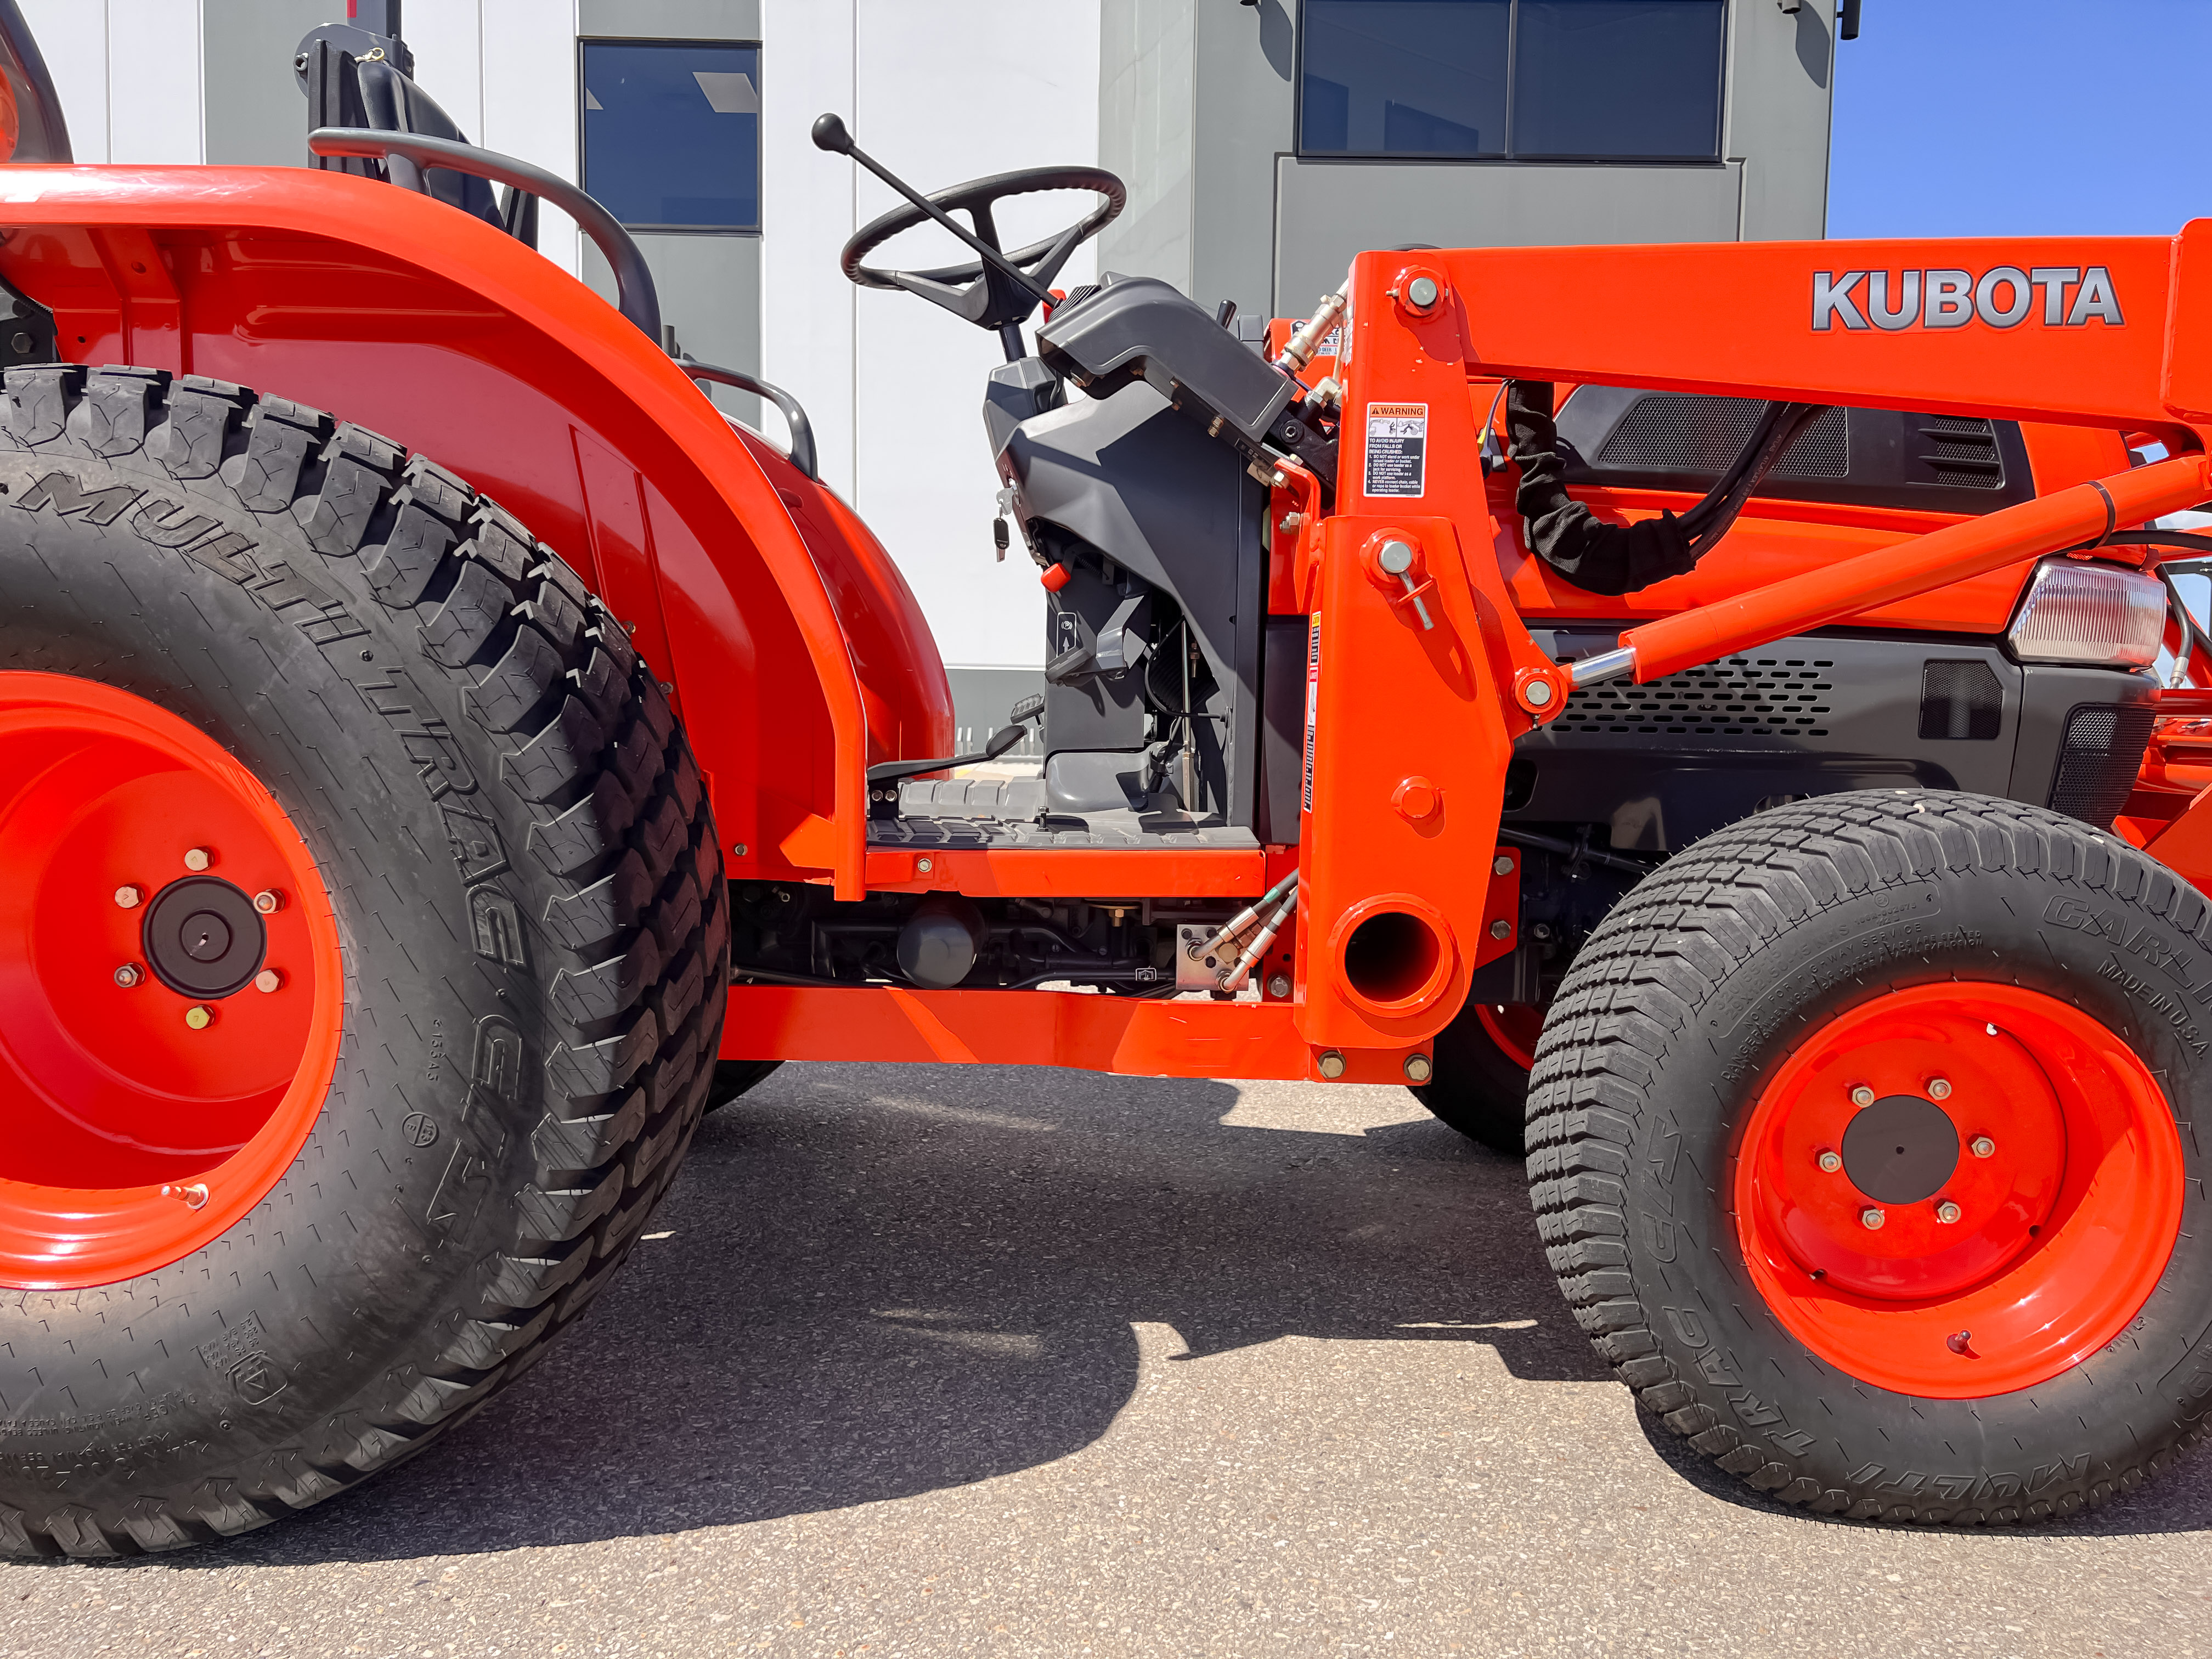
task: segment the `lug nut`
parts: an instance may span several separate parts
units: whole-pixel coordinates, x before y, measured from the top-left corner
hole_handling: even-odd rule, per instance
[[[183,861],[187,870],[196,872],[204,872],[211,865],[211,856],[207,849],[201,848],[193,848],[186,850],[183,856]]]
[[[1492,922],[1489,930],[1492,938],[1503,941],[1511,936],[1512,926],[1507,920],[1500,919]]]
[[[1959,1221],[1962,1213],[1960,1207],[1954,1202],[1948,1200],[1939,1203],[1935,1211],[1936,1218],[1940,1224],[1951,1224]]]
[[[1432,1075],[1432,1066],[1430,1058],[1424,1054],[1415,1054],[1407,1057],[1403,1064],[1404,1075],[1410,1084],[1421,1085],[1427,1083]]]
[[[275,969],[264,968],[257,974],[252,982],[257,991],[264,994],[271,994],[279,989],[283,982],[282,975]]]
[[[1839,1154],[1832,1149],[1825,1149],[1819,1153],[1817,1160],[1818,1166],[1823,1172],[1832,1174],[1840,1171],[1843,1167],[1843,1161]]]
[[[141,889],[134,885],[125,885],[118,887],[114,894],[114,902],[119,907],[126,909],[134,908],[143,902],[143,896]]]
[[[1976,1136],[1970,1143],[1969,1149],[1976,1158],[1985,1158],[1993,1156],[1996,1150],[1996,1142],[1987,1135]]]
[[[1928,1083],[1927,1092],[1931,1099],[1939,1102],[1948,1098],[1952,1092],[1952,1085],[1948,1080],[1937,1077]]]
[[[1317,1068],[1323,1078],[1333,1080],[1342,1078],[1346,1069],[1346,1063],[1340,1052],[1331,1050],[1324,1052],[1318,1059]]]
[[[164,1184],[160,1190],[163,1197],[181,1200],[190,1209],[198,1210],[208,1203],[209,1189],[204,1182],[182,1184]]]
[[[1291,981],[1286,975],[1278,975],[1268,979],[1267,988],[1269,995],[1278,1000],[1289,999],[1292,990]]]
[[[187,1010],[185,1015],[185,1022],[191,1030],[205,1030],[211,1023],[213,1017],[211,1011],[204,1006],[195,1006]]]
[[[144,972],[137,963],[126,963],[117,967],[113,973],[113,982],[120,988],[133,988],[142,982]]]
[[[1886,1213],[1878,1207],[1869,1206],[1862,1210],[1860,1218],[1863,1226],[1869,1230],[1880,1230],[1886,1223]]]
[[[252,901],[253,907],[258,913],[265,915],[274,914],[283,908],[283,896],[276,890],[265,890],[254,895]]]
[[[1856,1107],[1864,1108],[1872,1105],[1875,1098],[1875,1093],[1871,1087],[1862,1085],[1854,1087],[1850,1093],[1850,1103]]]

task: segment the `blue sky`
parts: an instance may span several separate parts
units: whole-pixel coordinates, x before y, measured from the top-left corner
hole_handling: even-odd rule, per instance
[[[2008,234],[2169,234],[2192,216],[2212,216],[2212,121],[2206,118],[2203,81],[2212,64],[2212,0],[1864,0],[1862,37],[1838,45],[1827,229],[1832,237]]]

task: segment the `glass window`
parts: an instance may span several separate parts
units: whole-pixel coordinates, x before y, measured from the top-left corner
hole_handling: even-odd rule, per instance
[[[1305,154],[1422,154],[1458,156],[1504,155],[1507,147],[1507,76],[1512,0],[1306,0],[1303,42],[1300,149]]]
[[[1305,154],[1611,160],[1717,159],[1726,0],[1304,0],[1300,44],[1299,153]]]
[[[759,49],[756,45],[587,40],[582,43],[583,187],[630,229],[739,231],[759,229]]]
[[[1530,157],[1711,158],[1718,155],[1723,6],[1721,0],[1519,0],[1516,21],[1512,153]]]

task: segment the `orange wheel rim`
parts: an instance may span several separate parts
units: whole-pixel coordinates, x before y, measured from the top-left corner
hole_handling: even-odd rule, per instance
[[[343,968],[335,915],[310,852],[283,809],[246,768],[185,720],[132,694],[73,676],[11,672],[0,678],[0,1285],[63,1290],[113,1282],[167,1267],[213,1241],[254,1209],[297,1157],[319,1115],[335,1070],[343,1018]]]
[[[1523,1070],[1534,1069],[1535,1048],[1540,1036],[1544,1018],[1543,1009],[1529,1005],[1479,1005],[1476,1010],[1477,1023],[1499,1050]]]
[[[2113,1032],[2069,1003],[2014,986],[1969,982],[1926,986],[1886,994],[1840,1017],[1795,1053],[1758,1099],[1737,1153],[1732,1189],[1746,1267],[1777,1319],[1814,1353],[1862,1381],[1900,1393],[1940,1398],[1978,1398],[2033,1387],[2072,1367],[2117,1337],[2139,1313],[2164,1271],[2179,1235],[2185,1183],[2180,1142],[2169,1103],[2148,1067]]]

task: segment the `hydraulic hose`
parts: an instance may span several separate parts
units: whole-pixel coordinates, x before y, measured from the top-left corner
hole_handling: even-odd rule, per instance
[[[1507,421],[1513,459],[1522,471],[1516,500],[1532,551],[1572,584],[1595,593],[1617,596],[1687,572],[1730,527],[1756,485],[1826,406],[1769,402],[1733,463],[1699,502],[1679,518],[1671,512],[1626,526],[1607,525],[1565,491],[1549,382],[1512,381],[1507,387]]]

